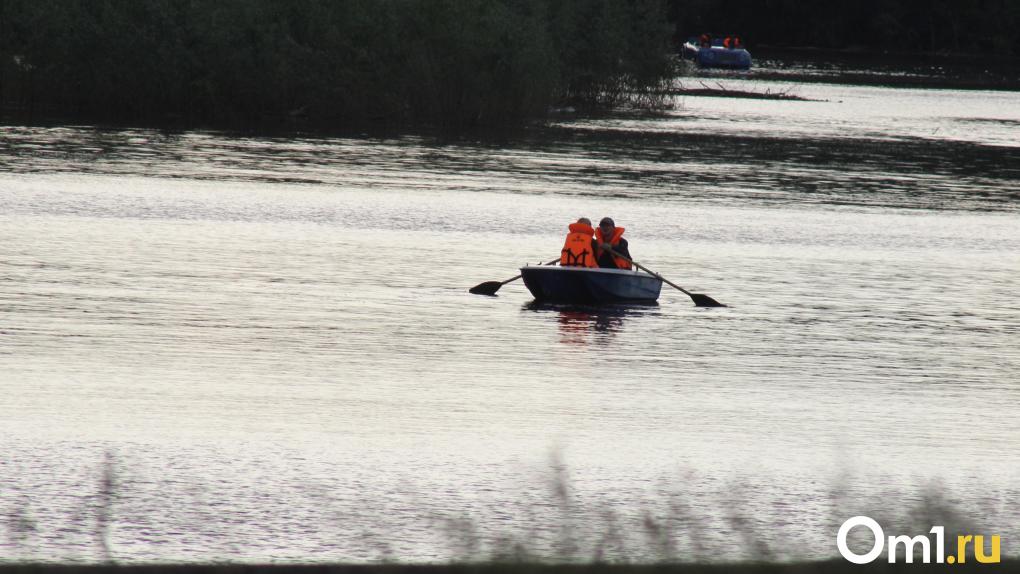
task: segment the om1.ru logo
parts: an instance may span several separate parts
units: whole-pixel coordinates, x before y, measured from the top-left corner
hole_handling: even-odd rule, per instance
[[[886,541],[883,529],[875,520],[865,516],[855,516],[844,522],[837,533],[837,546],[842,556],[849,561],[856,564],[866,564],[874,561],[882,554]],[[935,562],[939,564],[946,563],[950,564],[965,563],[968,545],[973,545],[974,557],[978,563],[1000,563],[1000,536],[996,535],[991,536],[991,552],[986,556],[983,535],[957,535],[956,555],[945,556],[945,530],[943,526],[933,526],[929,532],[935,536]],[[888,563],[895,563],[897,558],[897,548],[902,545],[906,563],[913,563],[915,546],[920,544],[922,563],[927,564],[931,563],[931,541],[927,535],[912,536],[888,536]],[[848,547],[847,538],[851,530],[859,525],[868,528],[874,536],[873,548],[865,554],[857,554]]]

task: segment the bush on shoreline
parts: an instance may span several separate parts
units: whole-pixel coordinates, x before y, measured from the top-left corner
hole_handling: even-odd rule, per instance
[[[88,121],[175,121],[187,124],[231,125],[299,120],[321,127],[341,127],[369,123],[426,123],[457,127],[513,124],[541,116],[553,105],[608,106],[631,100],[647,102],[670,73],[668,26],[663,2],[656,0],[284,0],[110,0],[91,2],[68,0],[6,0],[0,4],[0,107],[23,116],[50,113]]]

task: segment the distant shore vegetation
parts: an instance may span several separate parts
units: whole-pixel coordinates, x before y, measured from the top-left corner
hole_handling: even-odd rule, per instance
[[[554,107],[613,107],[621,104],[652,105],[671,73],[668,4],[657,0],[4,0],[0,2],[0,103],[7,118],[70,117],[76,120],[237,126],[280,121],[327,128],[364,125],[422,123],[455,127],[514,124],[543,117]]]
[[[947,55],[976,54],[1009,62],[1020,56],[1020,0],[867,0],[812,4],[796,0],[731,0],[722,11],[713,0],[0,0],[0,120],[17,123],[45,120],[194,127],[287,127],[334,129],[421,124],[446,127],[513,126],[548,117],[551,111],[666,107],[676,68],[673,54],[685,38],[703,33],[740,35],[753,52],[758,47],[812,47],[870,53],[889,51]]]

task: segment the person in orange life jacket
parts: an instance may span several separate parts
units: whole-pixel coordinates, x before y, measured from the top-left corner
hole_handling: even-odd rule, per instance
[[[731,49],[732,47],[732,38],[728,36],[724,38],[723,45],[726,49]]]
[[[629,250],[627,240],[622,238],[624,228],[615,226],[614,220],[605,216],[600,222],[599,226],[595,233],[594,245],[596,254],[596,260],[599,267],[606,268],[631,269],[630,262],[615,256],[605,249],[605,245],[609,247],[617,254],[632,259]]]
[[[575,223],[569,224],[569,233],[566,238],[561,254],[560,266],[597,267],[595,253],[594,236],[595,232],[591,225],[591,221],[587,218],[582,217]]]

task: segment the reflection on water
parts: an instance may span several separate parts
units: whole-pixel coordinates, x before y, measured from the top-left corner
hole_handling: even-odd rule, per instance
[[[1014,92],[922,90],[806,85],[803,94],[824,102],[782,102],[716,98],[688,98],[678,102],[677,110],[658,116],[625,114],[596,118],[573,118],[498,139],[417,135],[365,137],[242,137],[198,132],[170,135],[151,130],[102,130],[87,128],[0,128],[0,170],[20,174],[102,174],[130,178],[142,175],[196,182],[252,182],[337,187],[347,190],[404,190],[419,195],[450,190],[537,195],[551,193],[588,198],[608,197],[677,202],[846,205],[933,209],[1016,211],[1020,194],[1014,182],[1020,177],[1020,95]],[[246,201],[237,208],[248,213],[225,212],[220,216],[257,220],[274,214],[249,213],[259,207]],[[454,222],[434,221],[408,213],[404,217],[408,225],[452,226]],[[326,221],[330,213],[321,211],[281,214]],[[726,80],[737,89],[758,89],[752,80]],[[151,196],[137,202],[156,209],[161,200]],[[366,221],[374,215],[355,212],[344,215]]]
[[[566,345],[580,346],[597,345],[611,345],[615,335],[623,330],[626,320],[654,315],[659,306],[657,302],[627,305],[616,305],[594,306],[558,304],[532,301],[522,306],[523,311],[555,316],[560,335],[559,342]]]
[[[754,50],[755,64],[748,77],[791,78],[799,80],[873,84],[895,86],[922,86],[936,88],[964,87],[1014,90],[1020,86],[1020,71],[1010,59],[984,56],[953,57],[930,54],[901,54],[887,53],[878,58],[873,54],[865,52],[858,53],[840,52],[835,58],[833,53],[809,50]]]

